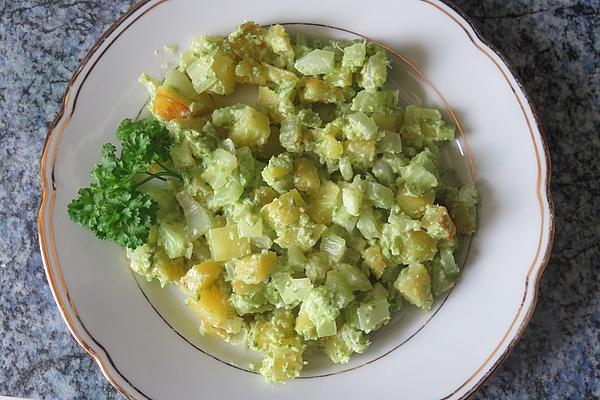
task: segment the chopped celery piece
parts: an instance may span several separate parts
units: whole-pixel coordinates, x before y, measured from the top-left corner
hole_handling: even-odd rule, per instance
[[[353,328],[350,324],[344,324],[338,331],[336,335],[323,339],[323,350],[333,363],[347,363],[350,359],[351,355],[355,353],[363,353],[370,343],[364,332]]]
[[[390,64],[386,54],[383,50],[379,50],[373,55],[369,57],[367,61],[363,66],[361,70],[359,84],[366,89],[374,89],[382,87],[387,78],[387,70]]]
[[[351,111],[358,111],[369,114],[376,112],[385,112],[396,108],[399,94],[397,90],[382,90],[366,89],[358,92],[352,101]]]
[[[301,306],[314,326],[318,337],[322,337],[335,335],[337,333],[337,329],[335,320],[340,312],[334,303],[330,292],[324,287],[318,287],[310,290],[306,299],[303,301]]]
[[[358,323],[360,329],[366,333],[370,332],[389,322],[390,317],[389,308],[389,304],[387,298],[388,294],[386,289],[378,282],[368,294],[367,297],[360,305],[357,309]]]
[[[365,60],[366,54],[366,47],[364,43],[358,42],[344,48],[344,52],[342,60],[342,66],[349,69],[355,70],[363,66]]]
[[[346,251],[346,241],[341,237],[329,230],[324,233],[321,237],[321,241],[320,246],[321,251],[329,255],[332,259],[336,261],[340,261],[343,257]]]
[[[187,234],[186,229],[184,224],[168,223],[164,222],[159,224],[158,237],[158,244],[162,247],[169,258],[174,259],[180,257],[190,258],[193,250],[193,246]]]
[[[239,107],[235,106],[213,111],[213,121],[216,126],[230,128],[230,137],[237,147],[247,146],[254,148],[263,146],[267,141],[270,135],[270,122],[268,117],[250,106],[243,106]]]
[[[333,71],[335,54],[331,51],[316,49],[302,57],[295,62],[294,66],[302,75],[316,75],[329,73]]]
[[[378,129],[373,119],[362,112],[358,111],[347,116],[347,124],[344,132],[349,140],[369,140],[374,139],[377,134]]]

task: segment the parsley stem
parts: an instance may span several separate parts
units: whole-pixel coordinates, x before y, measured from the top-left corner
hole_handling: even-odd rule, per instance
[[[174,172],[170,171],[162,171],[157,173],[153,173],[146,171],[145,174],[150,175],[134,185],[134,189],[144,184],[153,179],[158,179],[164,181],[168,180],[163,177],[166,176],[181,179],[179,175]]]
[[[179,176],[176,172],[168,168],[163,164],[161,162],[157,161],[157,164],[161,167],[166,171],[170,172],[171,173],[175,175],[173,176]]]

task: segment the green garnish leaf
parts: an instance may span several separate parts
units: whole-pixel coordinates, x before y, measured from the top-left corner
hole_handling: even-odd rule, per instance
[[[142,120],[135,122],[125,118],[118,128],[116,134],[122,145],[121,155],[117,157],[117,148],[112,144],[104,144],[101,149],[101,163],[92,168],[92,176],[95,181],[89,187],[80,189],[77,197],[68,206],[68,214],[73,221],[91,230],[98,238],[111,240],[119,245],[134,249],[144,244],[147,240],[151,224],[155,224],[158,205],[148,194],[138,191],[137,187],[149,179],[138,180],[139,175],[146,173],[150,179],[166,176],[176,176],[170,171],[151,173],[147,172],[149,165],[168,159],[170,142],[167,130],[154,120]]]

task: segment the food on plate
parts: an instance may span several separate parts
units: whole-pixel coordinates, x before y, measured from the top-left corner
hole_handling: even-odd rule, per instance
[[[304,352],[309,346],[321,351],[335,363],[347,363],[353,354],[367,351],[371,333],[389,323],[393,313],[410,305],[429,312],[436,298],[451,289],[461,274],[454,257],[463,238],[475,232],[478,194],[474,184],[460,185],[439,160],[439,147],[454,138],[455,130],[436,109],[398,104],[398,91],[386,84],[390,63],[386,51],[375,43],[290,37],[281,25],[262,27],[247,21],[227,36],[201,36],[193,38],[190,48],[180,54],[179,63],[161,80],[144,74],[139,78],[150,94],[149,108],[152,118],[135,121],[126,118],[117,129],[120,148],[108,143],[101,148],[102,160],[92,171],[93,183],[68,205],[71,220],[126,248],[129,265],[136,273],[163,286],[177,284],[187,297],[186,305],[198,315],[200,334],[214,335],[234,344],[245,344],[264,355],[261,365],[255,366],[268,382],[283,382],[299,376],[305,363]],[[231,103],[240,87],[251,87],[256,99]]]

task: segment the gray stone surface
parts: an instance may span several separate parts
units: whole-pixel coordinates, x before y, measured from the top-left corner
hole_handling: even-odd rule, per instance
[[[600,398],[600,293],[599,289],[600,275],[600,137],[600,3],[596,0],[569,1],[549,0],[459,0],[454,3],[471,17],[483,36],[499,50],[513,66],[538,110],[545,129],[553,161],[552,192],[556,209],[556,234],[553,255],[541,282],[539,303],[524,337],[507,360],[473,398],[478,399],[578,399]],[[48,126],[58,109],[67,82],[80,60],[96,39],[132,2],[115,2],[107,0],[0,0],[0,394],[47,399],[111,399],[119,397],[102,376],[98,368],[70,336],[55,306],[43,272],[36,232],[36,212],[40,198],[38,161]]]

